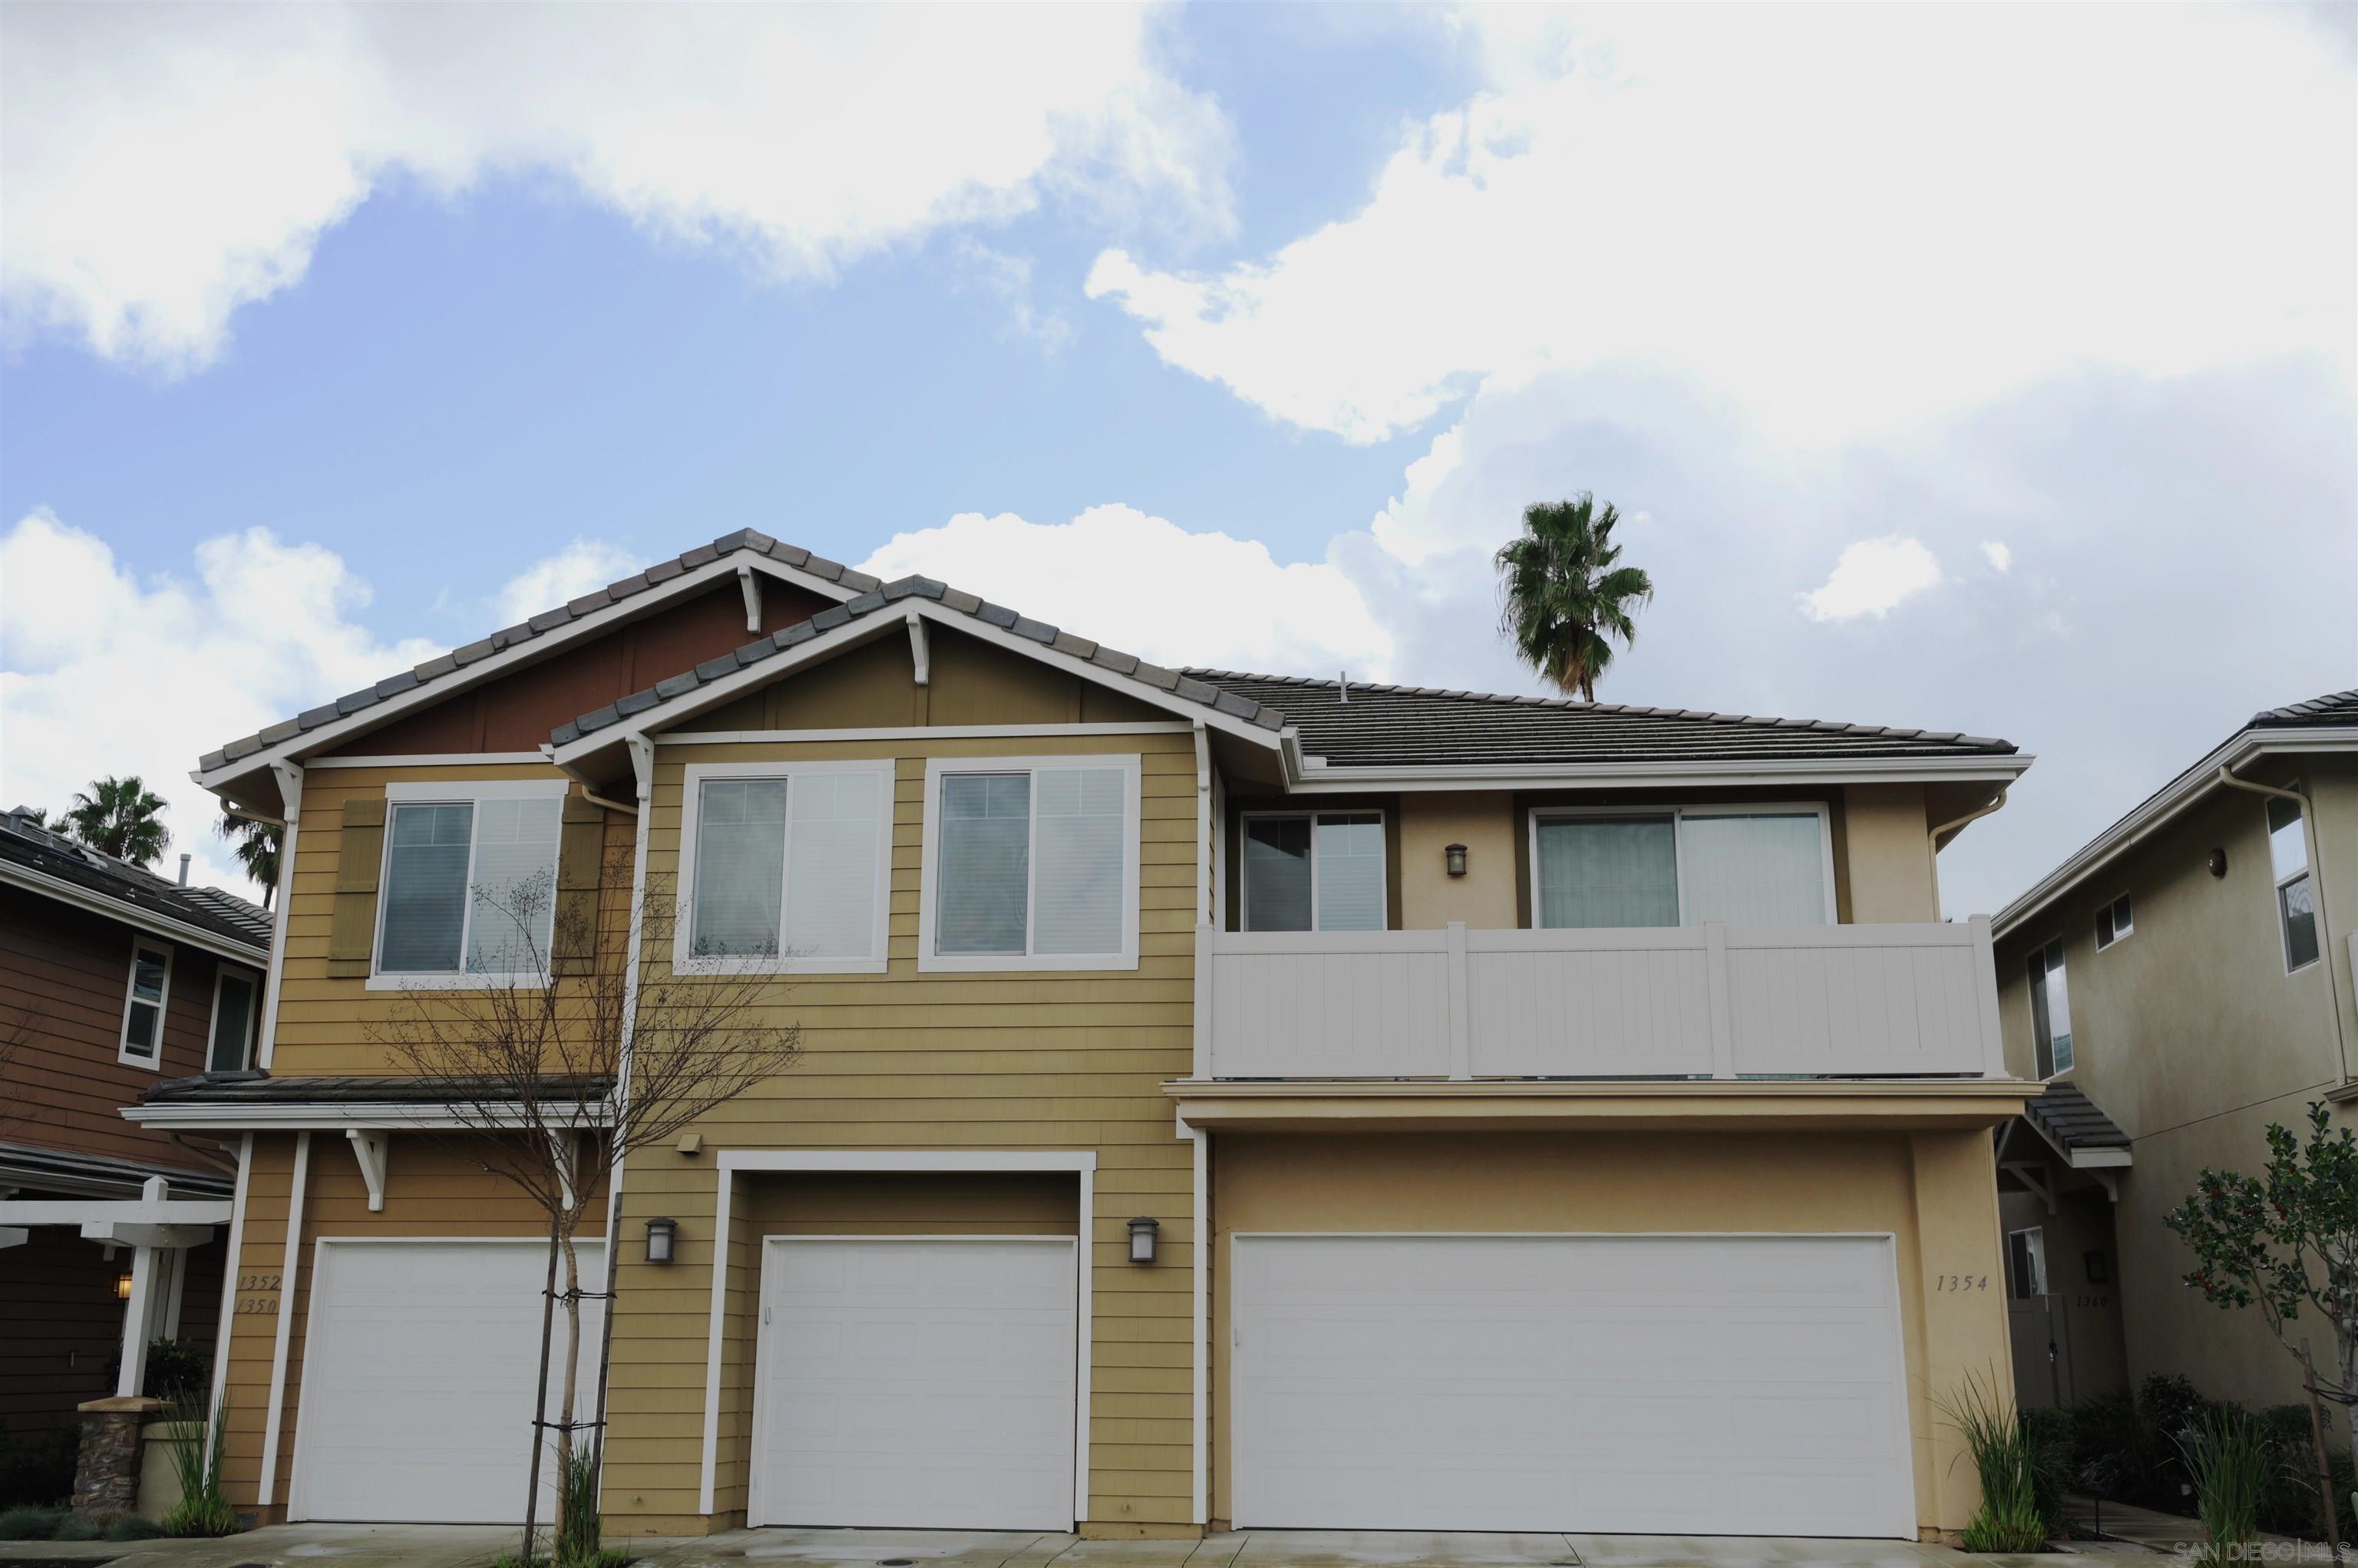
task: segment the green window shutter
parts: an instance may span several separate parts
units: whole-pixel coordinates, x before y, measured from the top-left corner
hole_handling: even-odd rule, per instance
[[[364,978],[371,971],[387,808],[382,796],[346,800],[343,806],[328,967],[331,978]]]
[[[569,792],[563,803],[557,880],[557,904],[553,946],[554,971],[559,975],[587,974],[593,971],[606,817],[604,809]]]

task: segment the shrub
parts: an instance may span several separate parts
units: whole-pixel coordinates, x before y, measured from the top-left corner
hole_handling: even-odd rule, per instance
[[[51,1539],[65,1515],[62,1509],[21,1506],[0,1511],[0,1541],[37,1541]]]
[[[160,1337],[150,1342],[143,1375],[142,1392],[146,1397],[172,1400],[204,1389],[210,1384],[211,1356],[204,1348],[189,1341]],[[106,1378],[109,1388],[115,1386],[121,1360],[119,1350],[108,1359]]]
[[[173,1400],[168,1417],[180,1424],[170,1449],[182,1496],[162,1522],[162,1533],[176,1537],[220,1537],[237,1530],[236,1516],[222,1490],[221,1474],[224,1444],[221,1439],[225,1422],[226,1401],[214,1409],[211,1422],[206,1422],[200,1395],[187,1391]]]
[[[1982,1487],[1982,1506],[1963,1532],[1963,1544],[1967,1552],[1989,1553],[2028,1553],[2041,1552],[2050,1532],[2041,1504],[2042,1493],[2051,1496],[2059,1489],[2052,1477],[2042,1479],[2041,1470],[2050,1463],[2050,1444],[2039,1426],[2024,1419],[2002,1394],[1994,1373],[1987,1381],[1969,1373],[1958,1392],[1941,1407],[1963,1436]]]
[[[2261,1497],[2277,1465],[2262,1428],[2239,1410],[2214,1406],[2199,1424],[2190,1426],[2180,1434],[2180,1444],[2195,1493],[2197,1512],[2207,1540],[2206,1561],[2222,1563],[2257,1539]]]
[[[104,1538],[109,1541],[131,1541],[156,1539],[164,1533],[158,1525],[136,1514],[127,1514],[116,1519],[105,1531]]]
[[[66,1425],[12,1433],[0,1426],[0,1509],[20,1506],[45,1507],[56,1505],[71,1496],[78,1437],[74,1427]]]
[[[99,1540],[104,1532],[100,1521],[88,1516],[78,1513],[69,1513],[59,1521],[51,1539],[63,1542],[87,1541]]]

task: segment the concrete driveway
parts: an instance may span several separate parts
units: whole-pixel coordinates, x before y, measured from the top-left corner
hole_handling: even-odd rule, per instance
[[[648,1568],[1971,1568],[2072,1564],[2072,1557],[1976,1558],[1949,1549],[1898,1542],[1810,1539],[1390,1532],[1239,1531],[1180,1541],[1083,1541],[1065,1533],[764,1530],[685,1541],[612,1541],[609,1544],[638,1552]],[[505,1528],[369,1525],[276,1526],[222,1540],[103,1543],[0,1542],[0,1564],[113,1564],[116,1568],[480,1568],[513,1547],[516,1532]]]

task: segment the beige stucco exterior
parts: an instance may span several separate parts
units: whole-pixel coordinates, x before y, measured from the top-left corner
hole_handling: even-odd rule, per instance
[[[2075,1063],[2067,1076],[2132,1138],[2133,1166],[2115,1173],[2119,1200],[2111,1207],[2123,1379],[2132,1383],[2154,1373],[2183,1373],[2205,1394],[2261,1405],[2299,1399],[2299,1372],[2255,1313],[2212,1309],[2181,1282],[2191,1257],[2161,1220],[2192,1193],[2205,1167],[2256,1172],[2266,1161],[2265,1130],[2272,1121],[2301,1130],[2309,1102],[2332,1098],[2349,1076],[2333,1015],[2338,1003],[2346,1036],[2358,1043],[2358,1021],[2351,1011],[2348,935],[2358,921],[2358,767],[2348,756],[2269,757],[2241,771],[2262,783],[2302,783],[2314,798],[2319,871],[2333,939],[2314,966],[2286,973],[2262,796],[2221,787],[2006,934],[1996,946],[2008,1066],[2025,1076],[2035,1075],[2027,975],[2028,955],[2060,938],[2063,946]],[[2125,893],[2132,900],[2134,934],[2097,951],[2095,912]],[[2040,1205],[2008,1199],[2014,1223],[2038,1223]],[[2224,851],[2225,875],[2211,873],[2212,850]],[[2348,1108],[2336,1106],[2336,1123],[2351,1124]]]
[[[1998,1278],[1998,1219],[1988,1128],[2019,1108],[2018,1086],[1976,1082],[1887,1090],[1853,1083],[1675,1085],[1659,1094],[1507,1083],[1417,1108],[1338,1087],[1295,1086],[1301,1116],[1255,1128],[1232,1106],[1199,1146],[1167,1087],[1195,1070],[1195,926],[1231,900],[1212,845],[1234,842],[1235,812],[1270,801],[1268,781],[1230,792],[1228,820],[1211,821],[1199,742],[1182,714],[954,633],[936,632],[923,686],[899,632],[698,714],[657,746],[644,824],[617,810],[602,820],[605,907],[619,911],[643,828],[648,886],[671,886],[678,870],[687,768],[702,762],[882,762],[894,781],[884,971],[781,977],[764,1015],[801,1031],[799,1064],[702,1121],[698,1148],[642,1150],[622,1173],[605,1499],[610,1529],[623,1534],[695,1534],[741,1523],[746,1509],[760,1253],[765,1235],[1077,1234],[1089,1257],[1087,1534],[1190,1534],[1226,1510],[1223,1248],[1239,1228],[1864,1231],[1892,1237],[1903,1312],[1918,1524],[1952,1532],[1972,1512],[1972,1478],[1935,1407],[1971,1374],[2006,1372],[2008,1330],[2002,1292],[1929,1292],[1933,1277]],[[1134,758],[1141,777],[1136,967],[1095,971],[921,972],[918,953],[928,762],[1042,755]],[[396,782],[558,778],[538,763],[439,763],[314,769],[306,784],[291,880],[274,1075],[389,1074],[399,1062],[372,1037],[405,1005],[330,958],[341,898],[352,904],[344,823]],[[1386,795],[1392,919],[1406,928],[1518,925],[1531,795],[1504,788]],[[374,1214],[341,1134],[315,1133],[304,1235],[527,1235],[538,1218],[520,1197],[422,1135],[396,1133],[385,1209]],[[1925,922],[1937,918],[1925,790],[1901,784],[1777,791],[1828,806],[1838,913],[1854,921]],[[235,1317],[229,1356],[231,1496],[268,1514],[282,1505],[302,1382],[299,1331],[287,1358],[275,1492],[256,1494],[276,1350],[270,1314]],[[284,1264],[293,1136],[256,1135],[239,1268],[276,1276]],[[724,1155],[905,1154],[925,1172],[729,1172]],[[1089,1205],[1072,1173],[959,1172],[958,1158],[1012,1152],[1087,1159]],[[1216,1216],[1204,1326],[1196,1319],[1196,1160],[1206,1161]],[[1126,1224],[1135,1215],[1160,1221],[1162,1255],[1152,1268],[1127,1263]],[[1195,1401],[1199,1359],[1210,1388],[1208,1473],[1198,1476]],[[644,1260],[645,1221],[677,1222],[676,1260]],[[1731,798],[1728,789],[1616,794],[1626,804]],[[300,1326],[308,1252],[282,1296]],[[1443,847],[1467,844],[1469,875],[1446,877]],[[708,1424],[713,1432],[711,1505],[704,1498]],[[1352,1122],[1347,1133],[1313,1130],[1333,1112]]]

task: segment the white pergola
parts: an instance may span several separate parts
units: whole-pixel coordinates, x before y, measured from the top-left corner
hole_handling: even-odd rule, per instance
[[[34,1227],[75,1227],[83,1239],[132,1249],[131,1288],[124,1317],[120,1371],[115,1392],[119,1396],[136,1396],[144,1384],[146,1355],[161,1301],[158,1278],[168,1271],[178,1277],[184,1267],[186,1251],[210,1240],[216,1227],[230,1223],[233,1203],[228,1198],[171,1198],[165,1177],[149,1177],[139,1198],[0,1199],[0,1249],[24,1244]]]

